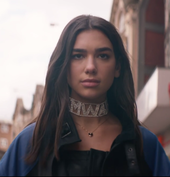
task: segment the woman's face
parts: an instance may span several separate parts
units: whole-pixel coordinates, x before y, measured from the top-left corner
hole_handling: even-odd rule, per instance
[[[106,94],[108,90],[111,86],[115,77],[119,77],[120,67],[116,66],[116,62],[114,54],[112,45],[110,41],[105,34],[98,30],[87,30],[80,33],[77,37],[73,48],[71,60],[69,69],[67,77],[69,86],[71,87],[71,97],[80,101],[85,102],[91,102],[98,103],[104,101],[106,98]]]

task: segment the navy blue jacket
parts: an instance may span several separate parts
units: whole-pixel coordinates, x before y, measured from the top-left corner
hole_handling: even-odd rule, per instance
[[[0,176],[26,176],[34,167],[37,164],[38,160],[34,163],[30,165],[26,164],[24,160],[25,155],[28,153],[28,150],[35,126],[35,122],[24,129],[14,140],[7,151],[4,155],[0,162]],[[142,134],[143,139],[143,143],[144,153],[145,160],[152,172],[153,177],[154,176],[170,176],[170,162],[156,136],[144,127],[140,126],[140,130]]]

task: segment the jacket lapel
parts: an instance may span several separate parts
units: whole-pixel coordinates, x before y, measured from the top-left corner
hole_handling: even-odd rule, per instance
[[[63,146],[74,143],[78,142],[82,142],[81,141],[79,137],[78,133],[72,118],[70,115],[69,117],[65,117],[64,122],[63,120],[63,125],[62,129],[61,138],[59,142],[59,147],[58,145],[59,152]]]

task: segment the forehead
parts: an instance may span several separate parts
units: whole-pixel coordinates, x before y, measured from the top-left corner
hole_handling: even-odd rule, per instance
[[[80,48],[93,47],[97,48],[104,47],[108,47],[112,49],[113,47],[109,39],[108,38],[102,31],[94,29],[89,29],[91,30],[86,30],[82,32],[77,36],[74,46],[74,48]]]

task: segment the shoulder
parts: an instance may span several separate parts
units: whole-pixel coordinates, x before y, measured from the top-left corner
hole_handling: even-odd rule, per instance
[[[152,132],[145,128],[141,126],[139,126],[140,130],[142,134],[142,136],[144,143],[150,143],[147,145],[152,145],[153,143],[157,143],[158,140],[155,134],[152,133]]]
[[[32,124],[28,126],[15,138],[6,152],[0,162],[0,176],[22,176],[26,175],[27,171],[31,166],[25,163],[24,159],[29,150],[31,139],[34,131],[35,125],[35,123]]]
[[[170,162],[163,148],[159,142],[156,135],[151,132],[145,128],[141,126],[139,126],[142,135],[143,143],[143,150],[145,159],[148,165],[152,171],[154,176],[170,176]]]
[[[14,140],[15,141],[20,141],[22,139],[30,140],[32,137],[36,123],[33,123],[31,124],[24,129],[23,128],[23,132],[22,130]]]

